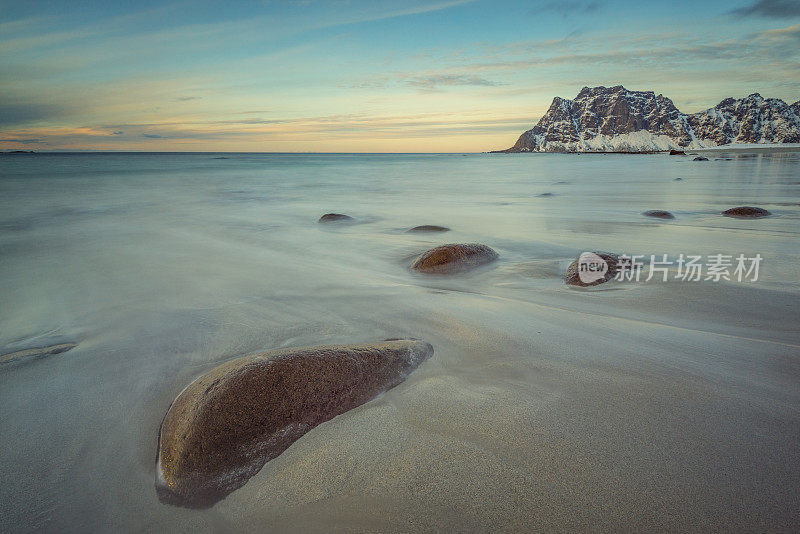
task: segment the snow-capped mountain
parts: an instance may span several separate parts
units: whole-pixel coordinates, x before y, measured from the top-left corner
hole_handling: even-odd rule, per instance
[[[556,97],[547,112],[534,127],[521,135],[516,144],[504,152],[570,152],[591,151],[642,152],[681,149],[703,148],[734,143],[800,143],[800,100],[790,106],[780,99],[766,99],[756,93],[742,99],[727,98],[714,107],[698,113],[690,114],[681,113],[669,98],[651,91],[630,91],[621,86],[601,87],[584,87],[573,100]]]

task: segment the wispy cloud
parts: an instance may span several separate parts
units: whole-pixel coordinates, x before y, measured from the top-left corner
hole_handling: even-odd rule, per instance
[[[414,6],[407,6],[385,10],[376,9],[374,10],[365,10],[362,15],[349,20],[345,19],[344,20],[332,21],[331,25],[341,25],[357,23],[369,22],[394,18],[416,15],[444,10],[475,2],[477,0],[451,0],[449,1],[423,4]]]
[[[730,13],[741,16],[753,16],[782,19],[788,17],[800,17],[800,2],[797,0],[756,0],[748,5],[732,10]]]
[[[68,113],[66,107],[61,105],[50,103],[20,100],[19,99],[5,97],[5,102],[0,103],[0,127],[9,127],[63,116]]]
[[[418,76],[405,80],[406,84],[412,86],[421,88],[427,90],[433,90],[441,86],[494,86],[501,85],[501,83],[489,80],[475,75],[455,74],[440,74],[436,75]]]
[[[758,34],[757,37],[762,39],[766,38],[767,39],[800,39],[800,24],[796,24],[791,26],[763,31]]]
[[[142,137],[150,139],[163,139],[164,137],[160,135],[156,134],[143,133],[142,136]]]
[[[596,0],[556,0],[543,2],[536,7],[534,13],[554,12],[564,17],[589,13],[594,13],[600,10],[602,6],[600,2]]]
[[[43,139],[0,139],[0,142],[5,143],[15,143],[27,145],[30,144],[47,144]]]

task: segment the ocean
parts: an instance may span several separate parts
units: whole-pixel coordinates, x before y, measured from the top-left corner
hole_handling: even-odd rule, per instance
[[[343,531],[457,531],[549,529],[650,530],[793,530],[800,519],[800,152],[708,155],[710,162],[660,154],[317,154],[105,153],[0,155],[0,355],[60,343],[78,344],[67,352],[0,364],[0,531]],[[193,379],[227,359],[273,348],[376,341],[398,337],[417,337],[432,343],[436,353],[403,383],[378,398],[313,429],[231,495],[208,510],[188,510],[159,503],[153,486],[159,425],[172,400]],[[562,277],[569,263],[585,250],[676,259],[681,255],[762,257],[757,280],[677,280],[675,263],[667,281],[611,282],[587,290],[565,286]],[[416,255],[443,243],[482,243],[496,250],[500,259],[486,267],[453,276],[420,275],[407,270]],[[741,205],[764,207],[772,216],[754,220],[723,217],[721,211]],[[329,211],[353,216],[353,223],[317,223]],[[446,226],[446,233],[405,233],[423,223]],[[642,216],[649,209],[670,210],[676,219],[667,221]]]

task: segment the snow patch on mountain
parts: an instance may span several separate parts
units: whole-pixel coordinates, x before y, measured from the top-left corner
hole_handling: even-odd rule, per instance
[[[699,149],[735,143],[800,143],[800,101],[790,106],[780,99],[766,99],[755,93],[743,99],[727,98],[715,107],[693,114],[682,114],[668,97],[649,91],[630,91],[621,86],[585,88],[572,100],[556,97],[548,110],[535,127],[522,134],[516,144],[505,152],[647,152],[677,149]]]

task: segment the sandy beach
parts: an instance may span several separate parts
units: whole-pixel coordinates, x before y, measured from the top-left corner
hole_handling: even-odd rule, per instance
[[[258,530],[321,532],[496,531],[794,531],[800,523],[800,255],[800,154],[793,152],[699,162],[668,155],[453,154],[435,155],[287,155],[219,154],[100,154],[6,157],[0,160],[0,354],[75,342],[70,351],[0,365],[0,531],[90,530],[226,532]],[[377,341],[399,337],[424,338],[436,352],[401,384],[377,398],[314,428],[228,497],[207,510],[189,510],[159,503],[154,487],[158,428],[172,401],[191,381],[228,359],[274,348]],[[668,281],[612,282],[588,289],[567,287],[561,277],[580,252],[596,250],[645,255],[726,254],[764,257],[757,281],[683,281]],[[497,261],[468,272],[446,277],[409,272],[408,265],[418,254],[443,243],[484,243],[499,253]],[[721,211],[742,205],[766,208],[772,216],[752,220],[723,217]],[[331,212],[349,214],[354,223],[321,226],[319,216]],[[641,216],[648,209],[668,209],[676,218],[667,222]],[[451,228],[443,233],[406,233],[424,223]]]

